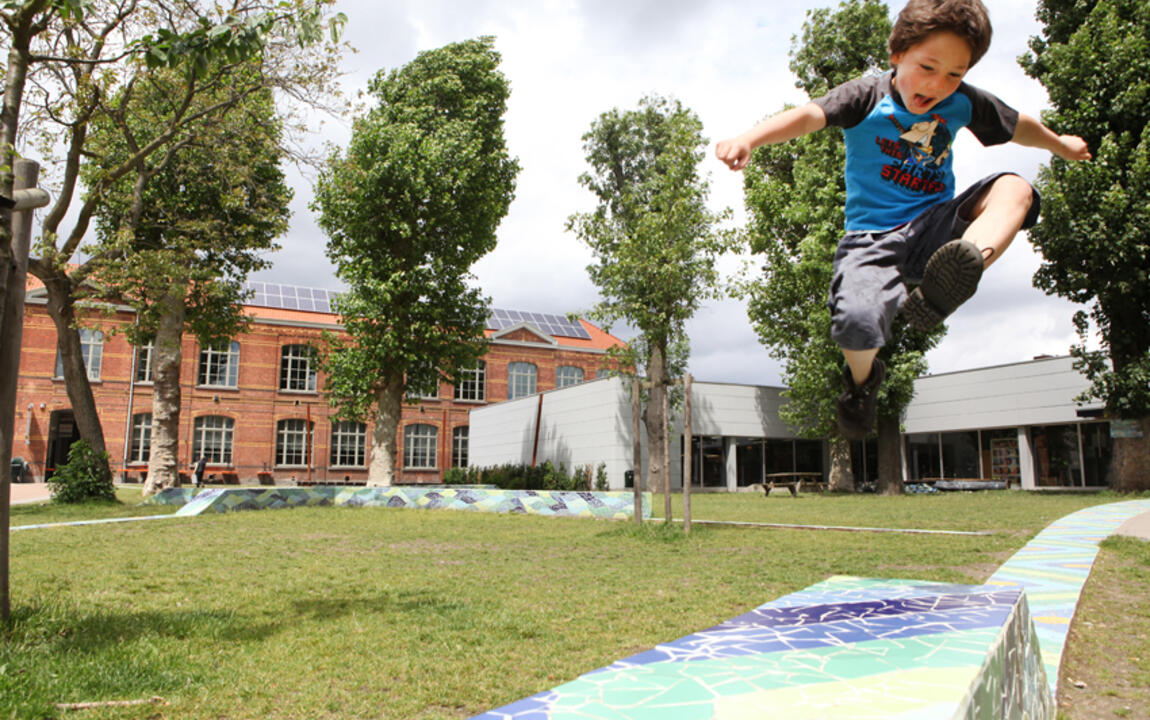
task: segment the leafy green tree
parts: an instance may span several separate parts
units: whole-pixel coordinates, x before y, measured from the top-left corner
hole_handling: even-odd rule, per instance
[[[1030,39],[1031,52],[1021,60],[1027,73],[1045,85],[1054,109],[1044,115],[1044,121],[1057,132],[1082,136],[1096,157],[1091,163],[1068,163],[1056,158],[1040,172],[1038,187],[1043,197],[1044,221],[1030,232],[1030,239],[1040,250],[1045,260],[1034,278],[1036,287],[1089,306],[1089,312],[1079,312],[1074,319],[1082,342],[1071,350],[1077,366],[1093,383],[1084,398],[1102,400],[1111,418],[1128,420],[1141,427],[1142,438],[1115,438],[1112,485],[1123,490],[1150,490],[1150,181],[1150,4],[1142,0],[1041,0],[1036,14],[1044,26],[1041,36]],[[1101,334],[1103,348],[1095,352],[1087,348],[1091,322]]]
[[[179,484],[178,440],[183,332],[192,331],[204,348],[226,342],[246,326],[247,318],[242,309],[243,283],[250,272],[267,266],[266,253],[277,248],[273,240],[287,229],[291,195],[282,170],[281,125],[270,90],[262,89],[200,124],[197,133],[164,146],[108,190],[97,221],[100,257],[112,259],[98,264],[94,272],[102,289],[125,299],[136,311],[136,322],[126,333],[136,346],[151,342],[153,377],[151,445],[145,495]],[[140,75],[133,91],[136,96],[129,113],[125,104],[93,122],[89,144],[92,159],[81,176],[99,175],[124,162],[140,144],[150,142],[157,131],[149,119],[165,113],[173,98],[182,97],[187,75],[160,68]],[[196,98],[196,106],[209,106],[227,97],[225,91]]]
[[[663,412],[665,394],[674,378],[667,372],[677,343],[683,343],[684,326],[704,300],[721,295],[716,260],[732,246],[731,234],[716,229],[723,217],[708,209],[709,182],[698,172],[706,142],[698,116],[677,101],[655,96],[644,97],[636,110],[611,110],[599,116],[583,139],[590,171],[580,176],[580,182],[595,194],[599,204],[593,212],[574,214],[567,225],[592,251],[597,261],[587,268],[603,299],[589,314],[609,326],[619,319],[638,329],[642,337],[637,345],[645,351],[636,367],[645,369],[650,385],[644,417],[648,441],[648,488],[664,487],[670,470],[662,463],[668,435],[668,419]]]
[[[390,485],[397,463],[396,441],[405,388],[421,393],[433,389],[443,375],[454,381],[460,370],[473,367],[485,351],[484,333],[489,303],[469,282],[471,265],[495,247],[497,227],[509,208],[519,167],[506,149],[502,124],[510,86],[500,71],[493,38],[483,37],[424,52],[402,68],[377,74],[368,90],[379,103],[355,123],[348,150],[333,155],[318,182],[314,207],[328,239],[327,252],[347,290],[334,303],[349,337],[346,342],[334,340],[323,365],[329,374],[326,393],[345,417],[365,420],[375,413],[368,484]]]
[[[745,171],[745,188],[751,249],[762,258],[762,276],[745,284],[750,319],[761,341],[783,364],[788,403],[781,411],[784,419],[803,437],[832,438],[832,489],[853,490],[849,472],[849,443],[838,435],[834,400],[842,391],[842,352],[830,337],[830,313],[826,303],[835,250],[843,231],[845,199],[845,145],[841,133],[830,128],[783,144],[759,147]],[[833,87],[868,72],[876,72],[890,64],[886,43],[891,27],[886,4],[875,0],[844,0],[834,12],[828,8],[809,10],[801,38],[793,38],[790,67],[797,77],[796,86],[815,98]],[[894,336],[881,353],[888,366],[888,377],[880,392],[878,427],[880,454],[880,487],[883,492],[901,492],[902,480],[899,444],[901,414],[913,395],[913,380],[926,369],[922,354],[937,342],[940,331],[926,337],[899,323]]]
[[[18,136],[48,159],[56,191],[43,219],[41,235],[27,269],[45,285],[48,312],[54,321],[67,392],[80,433],[98,453],[105,449],[104,437],[82,359],[76,304],[90,296],[92,272],[110,256],[99,252],[82,261],[76,258],[108,191],[153,154],[193,136],[205,122],[259,88],[274,88],[300,99],[316,97],[335,78],[335,46],[311,47],[326,25],[339,26],[343,17],[324,14],[330,0],[293,0],[273,4],[260,0],[238,0],[225,8],[198,0],[7,0],[0,9],[1,29],[17,52],[10,52],[1,141],[7,154],[15,151]],[[91,123],[102,117],[133,114],[140,74],[146,65],[181,70],[186,82],[164,108],[152,107],[147,119],[153,131],[147,142],[138,142],[119,165],[87,170],[83,184],[78,177],[93,155],[88,145]],[[0,193],[10,190],[11,176],[6,162],[0,163]],[[10,252],[6,219],[0,226],[0,256]],[[252,57],[258,57],[263,73],[250,73],[245,68]],[[215,94],[216,104],[196,103],[204,94]],[[8,338],[10,328],[0,328],[0,337]]]

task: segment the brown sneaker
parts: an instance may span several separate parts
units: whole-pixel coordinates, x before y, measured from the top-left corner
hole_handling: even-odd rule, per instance
[[[844,367],[843,379],[844,391],[837,399],[837,417],[839,430],[842,436],[849,440],[864,440],[870,433],[876,420],[878,390],[885,378],[885,365],[882,360],[876,357],[873,363],[870,375],[861,386],[856,385],[849,366]]]
[[[922,283],[911,292],[901,311],[911,326],[920,331],[928,331],[940,324],[944,319],[975,293],[983,271],[983,255],[974,244],[964,240],[958,239],[945,244],[931,256],[926,266]]]

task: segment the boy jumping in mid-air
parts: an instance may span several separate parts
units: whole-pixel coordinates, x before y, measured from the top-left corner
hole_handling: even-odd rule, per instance
[[[718,143],[715,155],[733,170],[743,170],[757,146],[779,143],[834,125],[843,128],[846,144],[846,230],[836,252],[828,302],[832,316],[831,335],[845,355],[844,392],[838,399],[838,425],[845,438],[862,440],[874,425],[878,389],[886,374],[878,352],[889,338],[894,317],[899,311],[914,328],[929,331],[974,294],[982,272],[1004,252],[1018,231],[1036,224],[1041,199],[1030,183],[1017,175],[1003,173],[985,178],[955,197],[952,144],[957,131],[966,126],[985,145],[1012,142],[1048,150],[1067,160],[1087,160],[1091,157],[1085,141],[1075,136],[1059,136],[1032,117],[1017,112],[992,95],[962,82],[964,76],[989,48],[991,28],[986,9],[981,0],[911,0],[899,14],[888,43],[893,71],[848,82],[810,103],[775,115],[739,136]],[[919,285],[909,294],[905,282]]]

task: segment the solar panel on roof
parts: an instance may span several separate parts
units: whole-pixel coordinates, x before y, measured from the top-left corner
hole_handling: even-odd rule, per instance
[[[495,308],[491,312],[487,323],[487,327],[496,331],[503,330],[525,322],[530,323],[541,331],[553,336],[570,337],[584,339],[590,339],[589,335],[580,324],[569,321],[564,316],[542,313],[525,312]]]

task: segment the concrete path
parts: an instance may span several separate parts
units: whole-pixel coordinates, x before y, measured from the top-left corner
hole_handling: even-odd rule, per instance
[[[46,502],[50,501],[50,493],[46,483],[10,483],[10,504],[13,505]]]

